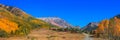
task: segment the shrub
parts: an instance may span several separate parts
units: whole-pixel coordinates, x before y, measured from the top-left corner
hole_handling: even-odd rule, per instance
[[[79,29],[81,28],[72,27],[68,27],[66,28],[61,28],[57,29],[57,31],[61,31],[74,33],[81,33],[83,32]]]
[[[8,33],[2,30],[0,30],[0,37],[8,37]]]

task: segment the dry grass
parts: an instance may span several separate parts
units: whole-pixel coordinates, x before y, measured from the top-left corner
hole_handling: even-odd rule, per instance
[[[0,40],[84,40],[85,36],[82,34],[75,33],[63,32],[59,32],[46,29],[38,29],[31,31],[31,33],[26,36],[18,37],[14,37],[4,38],[0,38]],[[96,38],[95,40],[97,40]]]

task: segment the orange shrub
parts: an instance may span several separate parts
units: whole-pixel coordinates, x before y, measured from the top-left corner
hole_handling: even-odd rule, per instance
[[[0,29],[6,31],[7,33],[14,32],[18,29],[18,24],[15,23],[10,21],[7,19],[1,18],[0,21]]]

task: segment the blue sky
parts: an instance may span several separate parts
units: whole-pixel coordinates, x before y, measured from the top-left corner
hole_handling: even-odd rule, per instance
[[[17,7],[23,10],[27,13],[33,16],[38,18],[39,17],[43,17],[56,16],[61,18],[74,25],[80,25],[82,27],[86,25],[90,22],[98,22],[104,19],[108,19],[120,13],[120,1],[118,0],[0,0],[0,3],[8,5]]]

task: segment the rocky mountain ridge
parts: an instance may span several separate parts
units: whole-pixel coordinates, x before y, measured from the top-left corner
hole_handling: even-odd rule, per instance
[[[71,27],[73,26],[64,20],[58,17],[41,17],[43,18],[38,18],[40,19],[53,25],[59,26],[60,28],[64,28]]]

